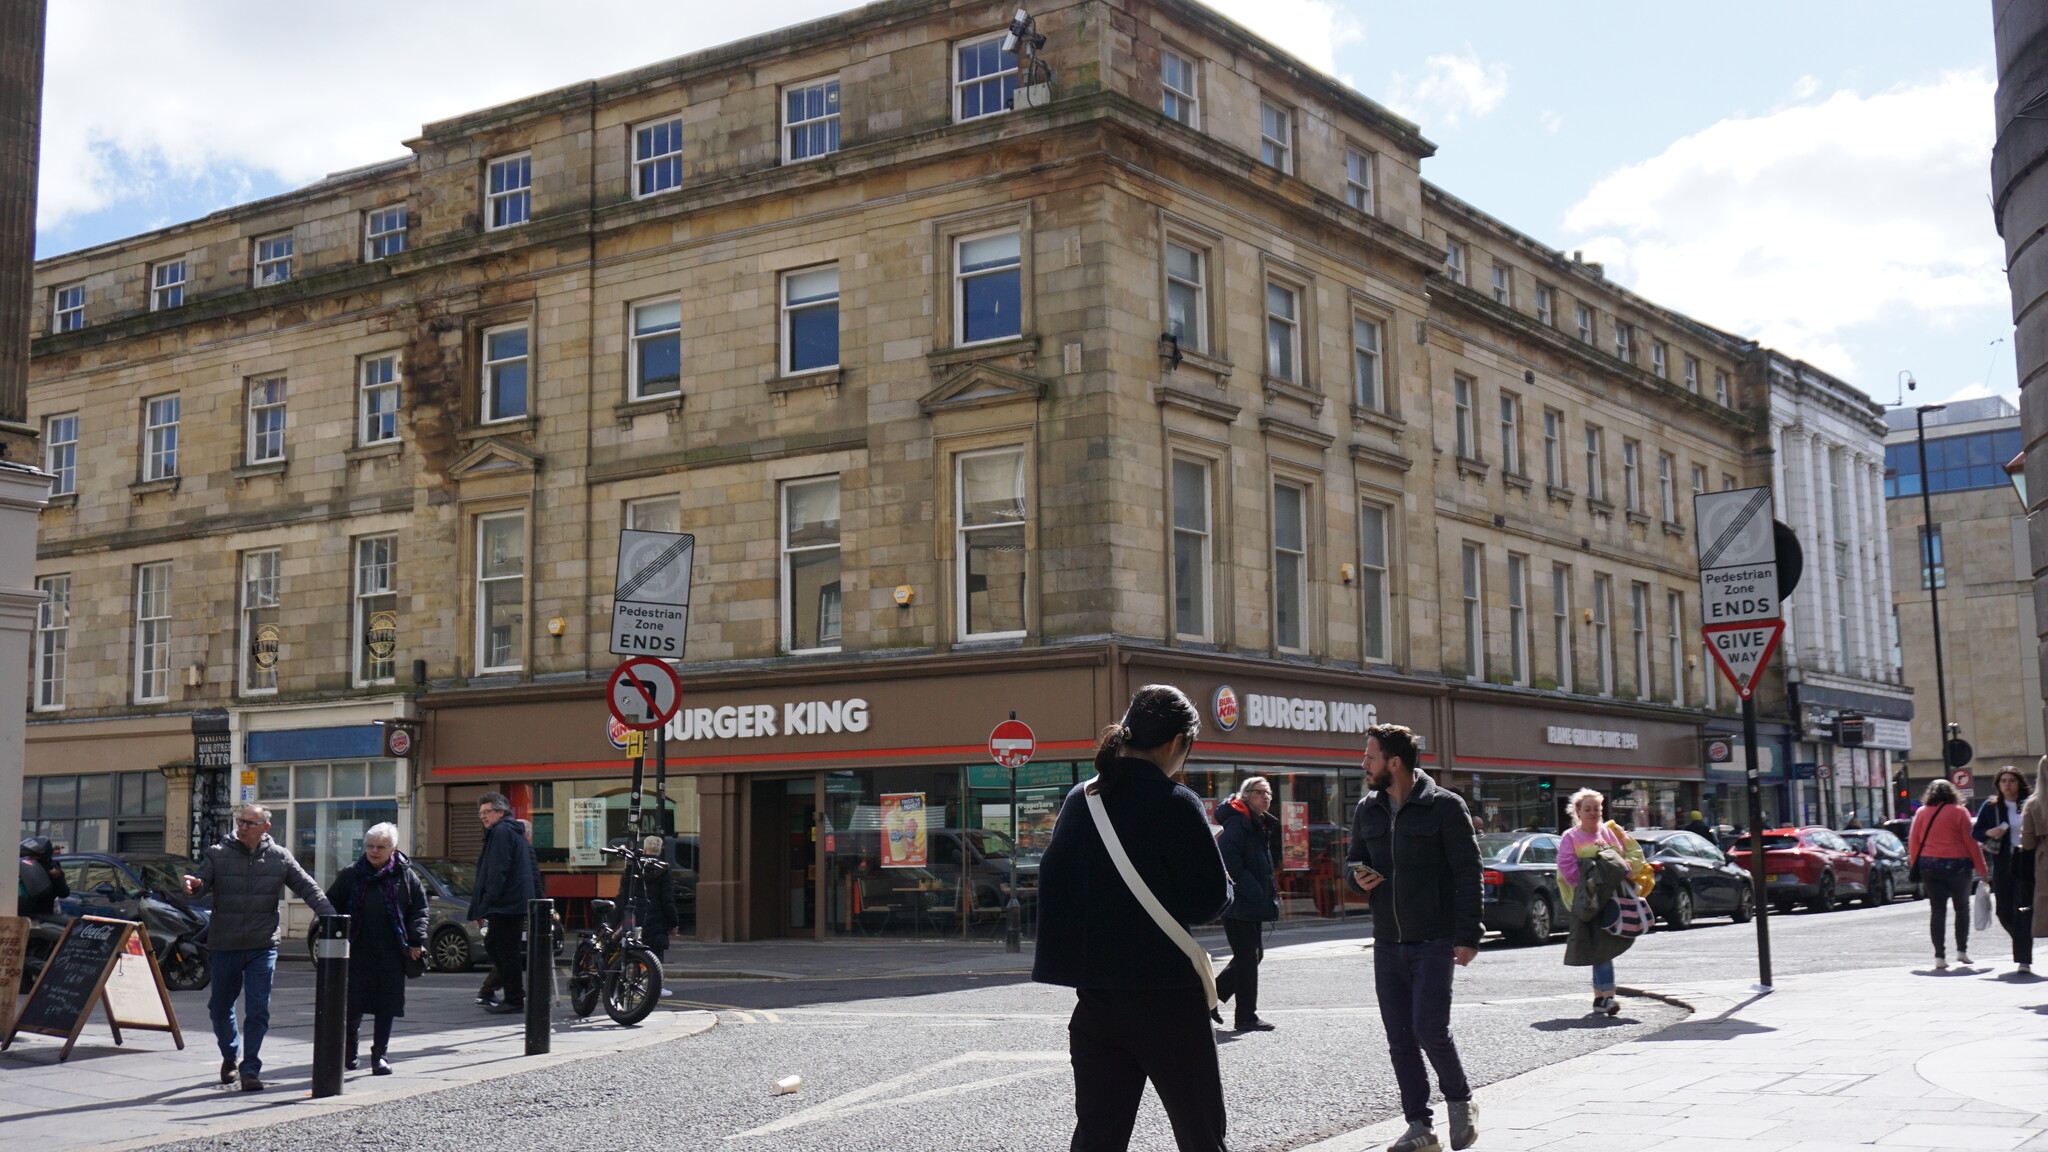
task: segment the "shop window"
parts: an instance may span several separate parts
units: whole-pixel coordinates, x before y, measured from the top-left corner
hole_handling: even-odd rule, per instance
[[[1174,634],[1185,639],[1206,640],[1210,637],[1210,612],[1209,589],[1211,565],[1210,467],[1204,462],[1186,459],[1174,459],[1172,469]]]
[[[359,685],[390,683],[395,679],[396,648],[398,623],[396,583],[397,537],[388,535],[363,538],[356,541],[354,632],[356,636],[355,677]]]
[[[60,853],[109,852],[151,852],[162,851],[166,808],[166,779],[157,771],[137,771],[124,773],[27,777],[23,782],[20,836],[49,836]],[[69,878],[74,891],[87,891],[101,880],[74,874]]]
[[[963,640],[1023,636],[1026,627],[1027,515],[1024,450],[1020,447],[965,454],[956,457],[956,521],[958,537],[958,630]]]
[[[1301,650],[1306,647],[1304,621],[1307,571],[1305,515],[1307,508],[1306,489],[1295,484],[1279,483],[1273,486],[1272,515],[1273,642],[1275,647],[1285,650]]]
[[[288,846],[301,865],[324,884],[359,859],[364,832],[377,823],[398,821],[396,761],[381,760],[257,765],[259,802],[272,809],[273,838]],[[303,918],[307,912],[293,900],[293,918]],[[413,847],[401,837],[401,850]]]
[[[525,643],[524,604],[525,578],[525,517],[523,511],[480,517],[477,522],[478,545],[476,607],[477,629],[477,663],[480,671],[513,671],[523,667]]]
[[[787,483],[783,489],[782,576],[784,595],[783,644],[787,652],[838,651],[842,638],[842,618],[840,480],[836,477]]]
[[[245,694],[274,693],[278,685],[277,667],[281,656],[279,626],[281,595],[280,551],[275,549],[246,552],[243,557],[241,591],[241,691]]]

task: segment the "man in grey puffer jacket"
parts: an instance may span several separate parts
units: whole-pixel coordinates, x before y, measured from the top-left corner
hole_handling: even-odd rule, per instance
[[[270,838],[270,811],[252,803],[237,811],[235,834],[204,849],[196,874],[184,877],[188,895],[213,890],[213,905],[208,940],[212,978],[209,1010],[222,1057],[221,1084],[234,1082],[240,1048],[240,1085],[245,1092],[262,1090],[260,1048],[269,1024],[269,1006],[280,934],[279,893],[287,886],[320,915],[335,912],[321,888],[289,852]],[[235,1000],[245,994],[245,1037],[238,1037]]]

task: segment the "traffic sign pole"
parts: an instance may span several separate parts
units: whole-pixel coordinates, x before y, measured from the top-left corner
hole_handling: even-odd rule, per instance
[[[1768,923],[1769,909],[1763,828],[1760,772],[1758,763],[1756,707],[1753,696],[1746,692],[1742,695],[1742,718],[1745,748],[1746,783],[1752,845],[1751,860],[1754,918],[1756,924],[1760,986],[1768,991],[1772,985],[1772,964]]]
[[[1017,770],[1030,760],[1035,750],[1035,736],[1029,726],[1017,720],[1015,711],[1010,711],[1008,720],[997,725],[989,737],[988,747],[992,760],[1009,769],[1009,804],[1011,833],[1009,897],[1005,904],[1005,946],[1008,953],[1021,953],[1021,903],[1019,898],[1017,862],[1022,833],[1017,780]]]

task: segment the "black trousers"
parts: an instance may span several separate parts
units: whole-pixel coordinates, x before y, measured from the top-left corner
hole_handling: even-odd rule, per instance
[[[1227,918],[1222,920],[1233,957],[1226,969],[1215,978],[1219,1000],[1235,1000],[1235,1023],[1241,1030],[1257,1022],[1258,968],[1263,956],[1262,922]]]
[[[2014,963],[2032,965],[2032,915],[2029,909],[2020,907],[2020,881],[2012,875],[2013,869],[2009,864],[2002,875],[1994,874],[1995,911],[1998,921],[2012,940],[2012,954]]]
[[[523,937],[527,921],[526,915],[492,915],[486,920],[486,952],[491,960],[503,991],[503,1003],[515,1005],[524,1003],[524,982],[525,951]]]
[[[1958,952],[1967,952],[1970,927],[1969,898],[1975,879],[1970,871],[1939,871],[1922,866],[1922,888],[1930,907],[1930,932],[1936,957],[1945,957],[1944,936],[1945,916],[1952,904],[1955,915],[1955,941]]]
[[[1376,993],[1406,1120],[1430,1123],[1430,1082],[1423,1058],[1435,1069],[1445,1102],[1469,1102],[1473,1095],[1449,1027],[1455,967],[1454,946],[1450,938],[1419,942],[1395,942],[1376,939],[1373,950]]]
[[[1226,1115],[1215,1039],[1200,989],[1162,992],[1078,988],[1077,1003],[1069,1024],[1070,1056],[1076,1083],[1076,1126],[1070,1145],[1071,1152],[1123,1152],[1128,1148],[1145,1083],[1150,1080],[1170,1120],[1179,1152],[1225,1152]]]

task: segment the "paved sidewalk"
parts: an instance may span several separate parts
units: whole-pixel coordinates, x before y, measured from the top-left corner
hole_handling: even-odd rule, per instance
[[[1964,969],[1879,969],[1787,977],[1767,996],[1737,982],[1645,990],[1693,1006],[1693,1017],[1652,1036],[1579,1057],[1478,1090],[1482,1135],[1474,1152],[1635,1152],[1654,1148],[1658,1152],[2041,1152],[2048,1149],[2048,979],[2017,976],[2007,963]],[[1311,1145],[1300,1152],[1355,1152],[1383,1148],[1406,1127],[1398,1118]],[[1438,1104],[1439,1135],[1447,1138]]]
[[[412,983],[408,991],[408,1015],[397,1022],[392,1045],[393,1076],[372,1077],[368,1069],[369,1021],[365,1021],[363,1069],[345,1074],[343,1096],[311,1100],[312,969],[307,963],[280,962],[270,1025],[263,1049],[265,1092],[247,1093],[218,1085],[220,1059],[207,1014],[207,992],[173,993],[172,1001],[186,1046],[179,1052],[170,1033],[125,1031],[123,1046],[115,1046],[101,1012],[87,1024],[68,1061],[57,1063],[61,1039],[23,1034],[0,1058],[0,1148],[56,1152],[84,1148],[130,1148],[273,1124],[505,1076],[699,1033],[715,1025],[713,1013],[660,1007],[640,1026],[622,1029],[601,1015],[578,1021],[559,1000],[549,1055],[525,1057],[522,1017],[486,1014],[472,1002],[481,974],[432,974]]]

